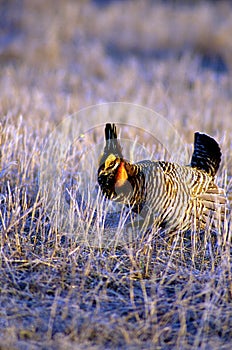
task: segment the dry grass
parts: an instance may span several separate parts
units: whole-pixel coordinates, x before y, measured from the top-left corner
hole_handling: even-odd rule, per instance
[[[63,117],[89,105],[104,101],[128,101],[150,107],[165,116],[175,127],[186,143],[192,143],[194,130],[205,131],[218,139],[222,148],[223,158],[217,181],[227,191],[230,207],[231,195],[232,130],[231,121],[232,110],[231,47],[231,9],[229,2],[207,3],[200,1],[190,6],[163,4],[156,2],[133,1],[113,2],[108,6],[100,8],[88,1],[58,1],[56,10],[52,1],[26,1],[20,2],[5,2],[1,9],[5,15],[0,34],[0,116],[0,221],[1,243],[0,270],[0,348],[5,349],[106,349],[110,348],[131,349],[227,349],[231,348],[232,328],[231,229],[229,212],[227,225],[219,236],[207,231],[200,236],[177,234],[172,238],[157,234],[151,245],[145,241],[127,239],[132,232],[122,224],[126,213],[112,212],[105,216],[106,207],[97,192],[85,192],[85,202],[69,200],[70,207],[62,208],[68,216],[69,226],[60,228],[60,208],[56,196],[49,197],[47,192],[41,192],[39,178],[44,142]],[[65,184],[80,172],[79,153],[84,147],[91,158],[91,147],[99,153],[104,130],[98,126],[85,143],[77,142],[66,155],[64,168],[62,163],[57,165],[61,177],[48,178],[50,186]],[[100,116],[91,121],[81,118],[72,131],[75,137],[103,121]],[[211,66],[204,67],[205,57],[216,59],[219,55],[227,68],[222,71]],[[91,175],[93,180],[96,165],[93,161]]]

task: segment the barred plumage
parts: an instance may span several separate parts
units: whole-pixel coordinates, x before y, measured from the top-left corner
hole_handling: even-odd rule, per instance
[[[204,229],[207,225],[212,224],[217,227],[223,220],[226,204],[226,199],[224,191],[215,184],[215,176],[220,164],[221,158],[221,153],[220,148],[216,141],[208,135],[197,132],[195,133],[194,150],[190,165],[182,166],[177,164],[164,161],[153,161],[145,160],[133,164],[127,161],[123,158],[121,146],[117,138],[116,125],[106,124],[105,131],[105,138],[106,142],[103,155],[100,161],[100,165],[98,171],[98,181],[104,195],[108,198],[112,200],[127,204],[134,211],[140,214],[144,219],[148,219],[150,225],[170,231],[194,229],[192,230]]]

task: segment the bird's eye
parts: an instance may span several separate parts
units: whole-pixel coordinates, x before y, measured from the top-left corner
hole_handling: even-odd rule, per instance
[[[114,167],[116,163],[116,160],[112,161],[111,162],[107,164],[107,168],[110,169]]]

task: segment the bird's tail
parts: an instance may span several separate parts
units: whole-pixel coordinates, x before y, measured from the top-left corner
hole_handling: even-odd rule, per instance
[[[214,176],[215,176],[218,170],[220,164],[221,158],[221,151],[219,146],[217,142],[211,137],[207,135],[202,133],[197,132],[195,133],[194,146],[194,150],[191,161],[191,166],[200,170],[202,170],[206,171],[209,175]]]

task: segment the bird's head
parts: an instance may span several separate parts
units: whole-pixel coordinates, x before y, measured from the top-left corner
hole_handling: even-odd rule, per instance
[[[101,158],[99,163],[98,176],[98,182],[104,195],[111,199],[115,198],[122,192],[128,192],[127,188],[129,183],[128,182],[128,174],[125,166],[126,164],[122,154],[122,149],[117,137],[117,132],[115,124],[111,124],[107,123],[105,129],[105,143],[104,152]]]

